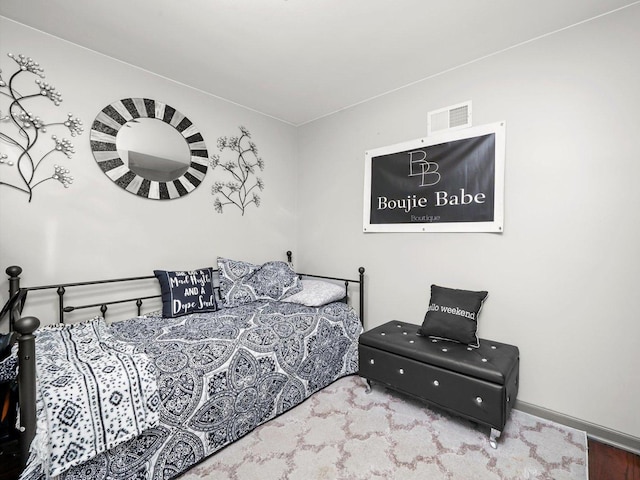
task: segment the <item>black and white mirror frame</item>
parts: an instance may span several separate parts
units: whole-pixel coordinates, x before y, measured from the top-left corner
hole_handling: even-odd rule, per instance
[[[205,177],[208,165],[208,155],[204,139],[198,130],[188,118],[167,104],[146,98],[126,98],[110,104],[99,113],[93,123],[90,135],[91,149],[98,164],[104,173],[115,183],[129,192],[142,197],[158,200],[174,199],[186,195],[198,187]],[[128,122],[138,118],[155,118],[172,126],[185,138],[190,152],[190,164],[188,170],[177,179],[166,182],[149,180],[131,171],[120,157],[116,147],[116,137],[120,129]]]

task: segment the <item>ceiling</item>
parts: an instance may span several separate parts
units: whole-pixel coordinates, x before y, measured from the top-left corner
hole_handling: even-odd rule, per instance
[[[294,125],[300,125],[486,56],[621,8],[640,3],[628,0],[425,0],[121,0],[95,1],[58,0],[0,0],[0,15],[106,55]]]

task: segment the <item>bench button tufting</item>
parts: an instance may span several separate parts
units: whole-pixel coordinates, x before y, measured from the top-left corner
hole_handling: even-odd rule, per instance
[[[405,331],[401,332],[404,334],[402,335],[407,335],[407,332]]]
[[[374,363],[375,365],[375,363],[374,359],[370,359],[369,363],[373,365]]]
[[[486,358],[482,358],[481,361],[483,362],[487,362],[487,359]]]
[[[479,395],[475,400],[478,405],[479,405],[483,403],[483,400]]]
[[[442,348],[442,352],[446,352],[449,350],[446,348]]]
[[[433,383],[433,385],[437,387],[438,385],[439,387],[439,382],[438,380],[434,380]]]
[[[385,332],[380,332],[382,333],[379,335],[384,336],[387,334]]]
[[[404,373],[404,369],[400,368],[399,371],[399,372],[402,376]]]
[[[467,347],[468,352],[469,351],[472,351],[474,349],[471,347]]]
[[[433,339],[432,338],[432,343],[437,343],[438,341],[439,340]]]
[[[498,348],[494,345],[492,345],[491,348],[492,349],[494,350]]]
[[[410,340],[410,341],[408,342],[412,344],[416,342],[414,340]]]

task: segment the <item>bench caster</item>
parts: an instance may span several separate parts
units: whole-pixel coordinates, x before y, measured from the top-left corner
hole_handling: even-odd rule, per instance
[[[365,392],[366,394],[370,394],[372,391],[372,387],[371,383],[369,379],[364,379],[365,385]]]
[[[490,438],[489,441],[490,445],[493,449],[497,449],[497,441],[501,434],[501,431],[491,428]]]

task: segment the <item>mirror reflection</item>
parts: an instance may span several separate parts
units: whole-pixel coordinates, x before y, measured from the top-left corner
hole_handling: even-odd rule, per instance
[[[142,177],[152,181],[167,182],[176,180],[186,173],[190,165],[191,157],[189,146],[185,139],[173,126],[155,118],[138,118],[128,121],[118,132],[116,138],[116,147],[121,160],[133,172]]]

